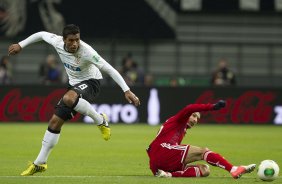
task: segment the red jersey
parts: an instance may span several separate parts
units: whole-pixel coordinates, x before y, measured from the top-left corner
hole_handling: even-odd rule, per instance
[[[181,144],[181,142],[183,139],[186,133],[187,127],[187,122],[189,118],[194,112],[198,112],[205,111],[213,110],[213,104],[190,104],[181,110],[175,115],[166,120],[166,121],[162,126],[159,131],[158,134],[155,139],[151,144],[150,146],[157,145],[155,144],[160,145],[160,144],[165,142],[166,143],[177,145]]]
[[[186,133],[187,128],[187,122],[190,116],[195,112],[199,112],[204,111],[213,110],[213,104],[192,104],[187,106],[180,111],[174,116],[170,117],[162,126],[159,131],[154,141],[152,142],[147,150],[148,155],[150,159],[150,168],[153,174],[155,174],[159,168],[167,172],[177,171],[186,167],[183,162],[187,154],[190,145],[180,145]]]

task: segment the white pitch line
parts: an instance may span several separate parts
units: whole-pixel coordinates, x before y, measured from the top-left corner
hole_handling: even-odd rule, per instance
[[[110,178],[115,177],[113,178],[118,178],[127,177],[125,176],[0,176],[0,178],[95,178],[99,177]]]
[[[138,178],[147,177],[154,177],[149,175],[148,176],[142,175],[138,176],[138,175],[133,176],[135,175],[129,176],[131,175],[121,176],[109,176],[111,175],[105,176],[99,176],[95,175],[89,176],[66,176],[60,175],[62,176],[0,176],[0,178],[119,178],[136,177],[140,177]],[[212,179],[219,178],[232,178],[229,176],[209,176],[209,178],[214,178]],[[253,176],[243,176],[243,177],[239,179],[241,180],[245,178],[246,179],[259,179]],[[281,179],[282,177],[280,176],[276,179]]]

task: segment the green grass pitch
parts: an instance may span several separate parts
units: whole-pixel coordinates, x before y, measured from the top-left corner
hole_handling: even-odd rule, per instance
[[[48,170],[44,172],[31,177],[22,177],[18,175],[26,168],[27,161],[33,161],[37,155],[41,146],[41,141],[44,133],[47,127],[47,123],[37,123],[33,124],[23,123],[17,123],[11,124],[1,122],[0,127],[0,172],[0,184],[51,184],[55,183],[76,184],[91,184],[95,183],[100,184],[167,184],[199,183],[216,184],[237,183],[265,183],[257,179],[256,172],[245,175],[239,180],[233,180],[225,170],[211,166],[211,175],[206,178],[174,178],[170,179],[158,178],[153,177],[149,169],[147,156],[145,149],[157,133],[159,126],[149,126],[144,124],[130,125],[112,125],[112,138],[107,142],[103,140],[98,129],[93,125],[89,125],[81,123],[74,124],[66,123],[63,128],[59,142],[50,156],[48,162]],[[274,159],[282,168],[282,126],[212,125],[199,125],[188,132],[183,142],[203,147],[207,147],[216,152],[221,154],[235,165],[255,163],[258,164],[261,160],[268,159]],[[282,178],[280,177],[271,183],[282,183]]]

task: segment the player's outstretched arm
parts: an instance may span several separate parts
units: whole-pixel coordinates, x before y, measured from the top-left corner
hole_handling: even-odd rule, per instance
[[[20,52],[25,47],[33,43],[44,40],[46,42],[52,45],[54,45],[56,41],[56,35],[54,34],[43,31],[39,32],[38,32],[31,35],[27,38],[16,44],[13,44],[9,46],[8,51],[8,55],[14,55]]]
[[[135,106],[139,106],[140,105],[140,101],[138,97],[132,92],[129,90],[125,92],[125,97],[129,103],[133,103]]]
[[[17,54],[18,53],[22,50],[22,47],[18,44],[13,44],[9,46],[8,51],[8,56]]]
[[[126,100],[130,103],[132,103],[136,106],[138,106],[140,105],[140,101],[138,97],[132,92],[130,90],[130,88],[129,88],[124,80],[117,70],[115,69],[101,57],[98,55],[96,51],[92,50],[94,51],[91,52],[97,55],[93,57],[91,57],[96,59],[96,62],[93,62],[98,68],[109,75],[122,89],[124,91]]]
[[[213,104],[213,109],[216,110],[220,110],[220,109],[225,107],[226,106],[226,102],[223,100],[219,100],[217,103]]]
[[[212,110],[219,110],[225,107],[226,106],[226,102],[223,100],[219,100],[217,103],[213,104],[207,103],[209,104],[192,104],[188,105],[184,108],[181,110],[176,114],[177,118],[186,118],[187,114],[191,114],[195,112],[209,111]]]

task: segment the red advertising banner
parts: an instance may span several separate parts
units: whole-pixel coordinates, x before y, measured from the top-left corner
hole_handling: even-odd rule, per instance
[[[109,116],[111,123],[119,123],[121,122],[129,124],[134,123],[146,123],[154,125],[164,122],[168,118],[187,105],[191,103],[214,103],[220,99],[226,100],[227,104],[226,108],[219,111],[214,111],[202,113],[201,123],[236,124],[282,124],[282,89],[277,88],[262,88],[258,89],[240,88],[168,88],[164,87],[160,88],[133,88],[132,90],[141,100],[141,106],[137,107],[127,103],[120,88],[116,87],[102,87],[101,92],[96,102],[93,106],[98,112],[104,112]],[[0,88],[0,122],[47,122],[54,112],[54,107],[67,90],[62,87],[38,86],[6,86]],[[74,122],[79,121],[90,122],[93,121],[89,118],[79,114],[78,113],[72,121]]]
[[[273,121],[273,107],[277,98],[277,94],[273,91],[265,92],[258,90],[246,90],[241,93],[238,97],[229,96],[224,98],[227,103],[227,107],[221,110],[217,113],[212,112],[204,113],[204,120],[207,122],[211,121],[215,121],[219,123],[227,123],[231,122],[237,124],[241,123],[265,124],[269,123]],[[215,98],[215,92],[211,90],[206,90],[196,99],[196,103],[215,102],[220,98]]]
[[[5,87],[5,90],[0,90],[1,94],[0,109],[0,121],[4,122],[11,121],[24,121],[31,122],[38,121],[47,122],[50,118],[54,111],[55,106],[66,91],[65,89],[57,89],[45,87],[33,86],[28,87]],[[76,121],[80,118],[78,114],[72,121]],[[37,88],[43,90],[33,90]],[[35,91],[39,91],[36,93],[35,95]]]

